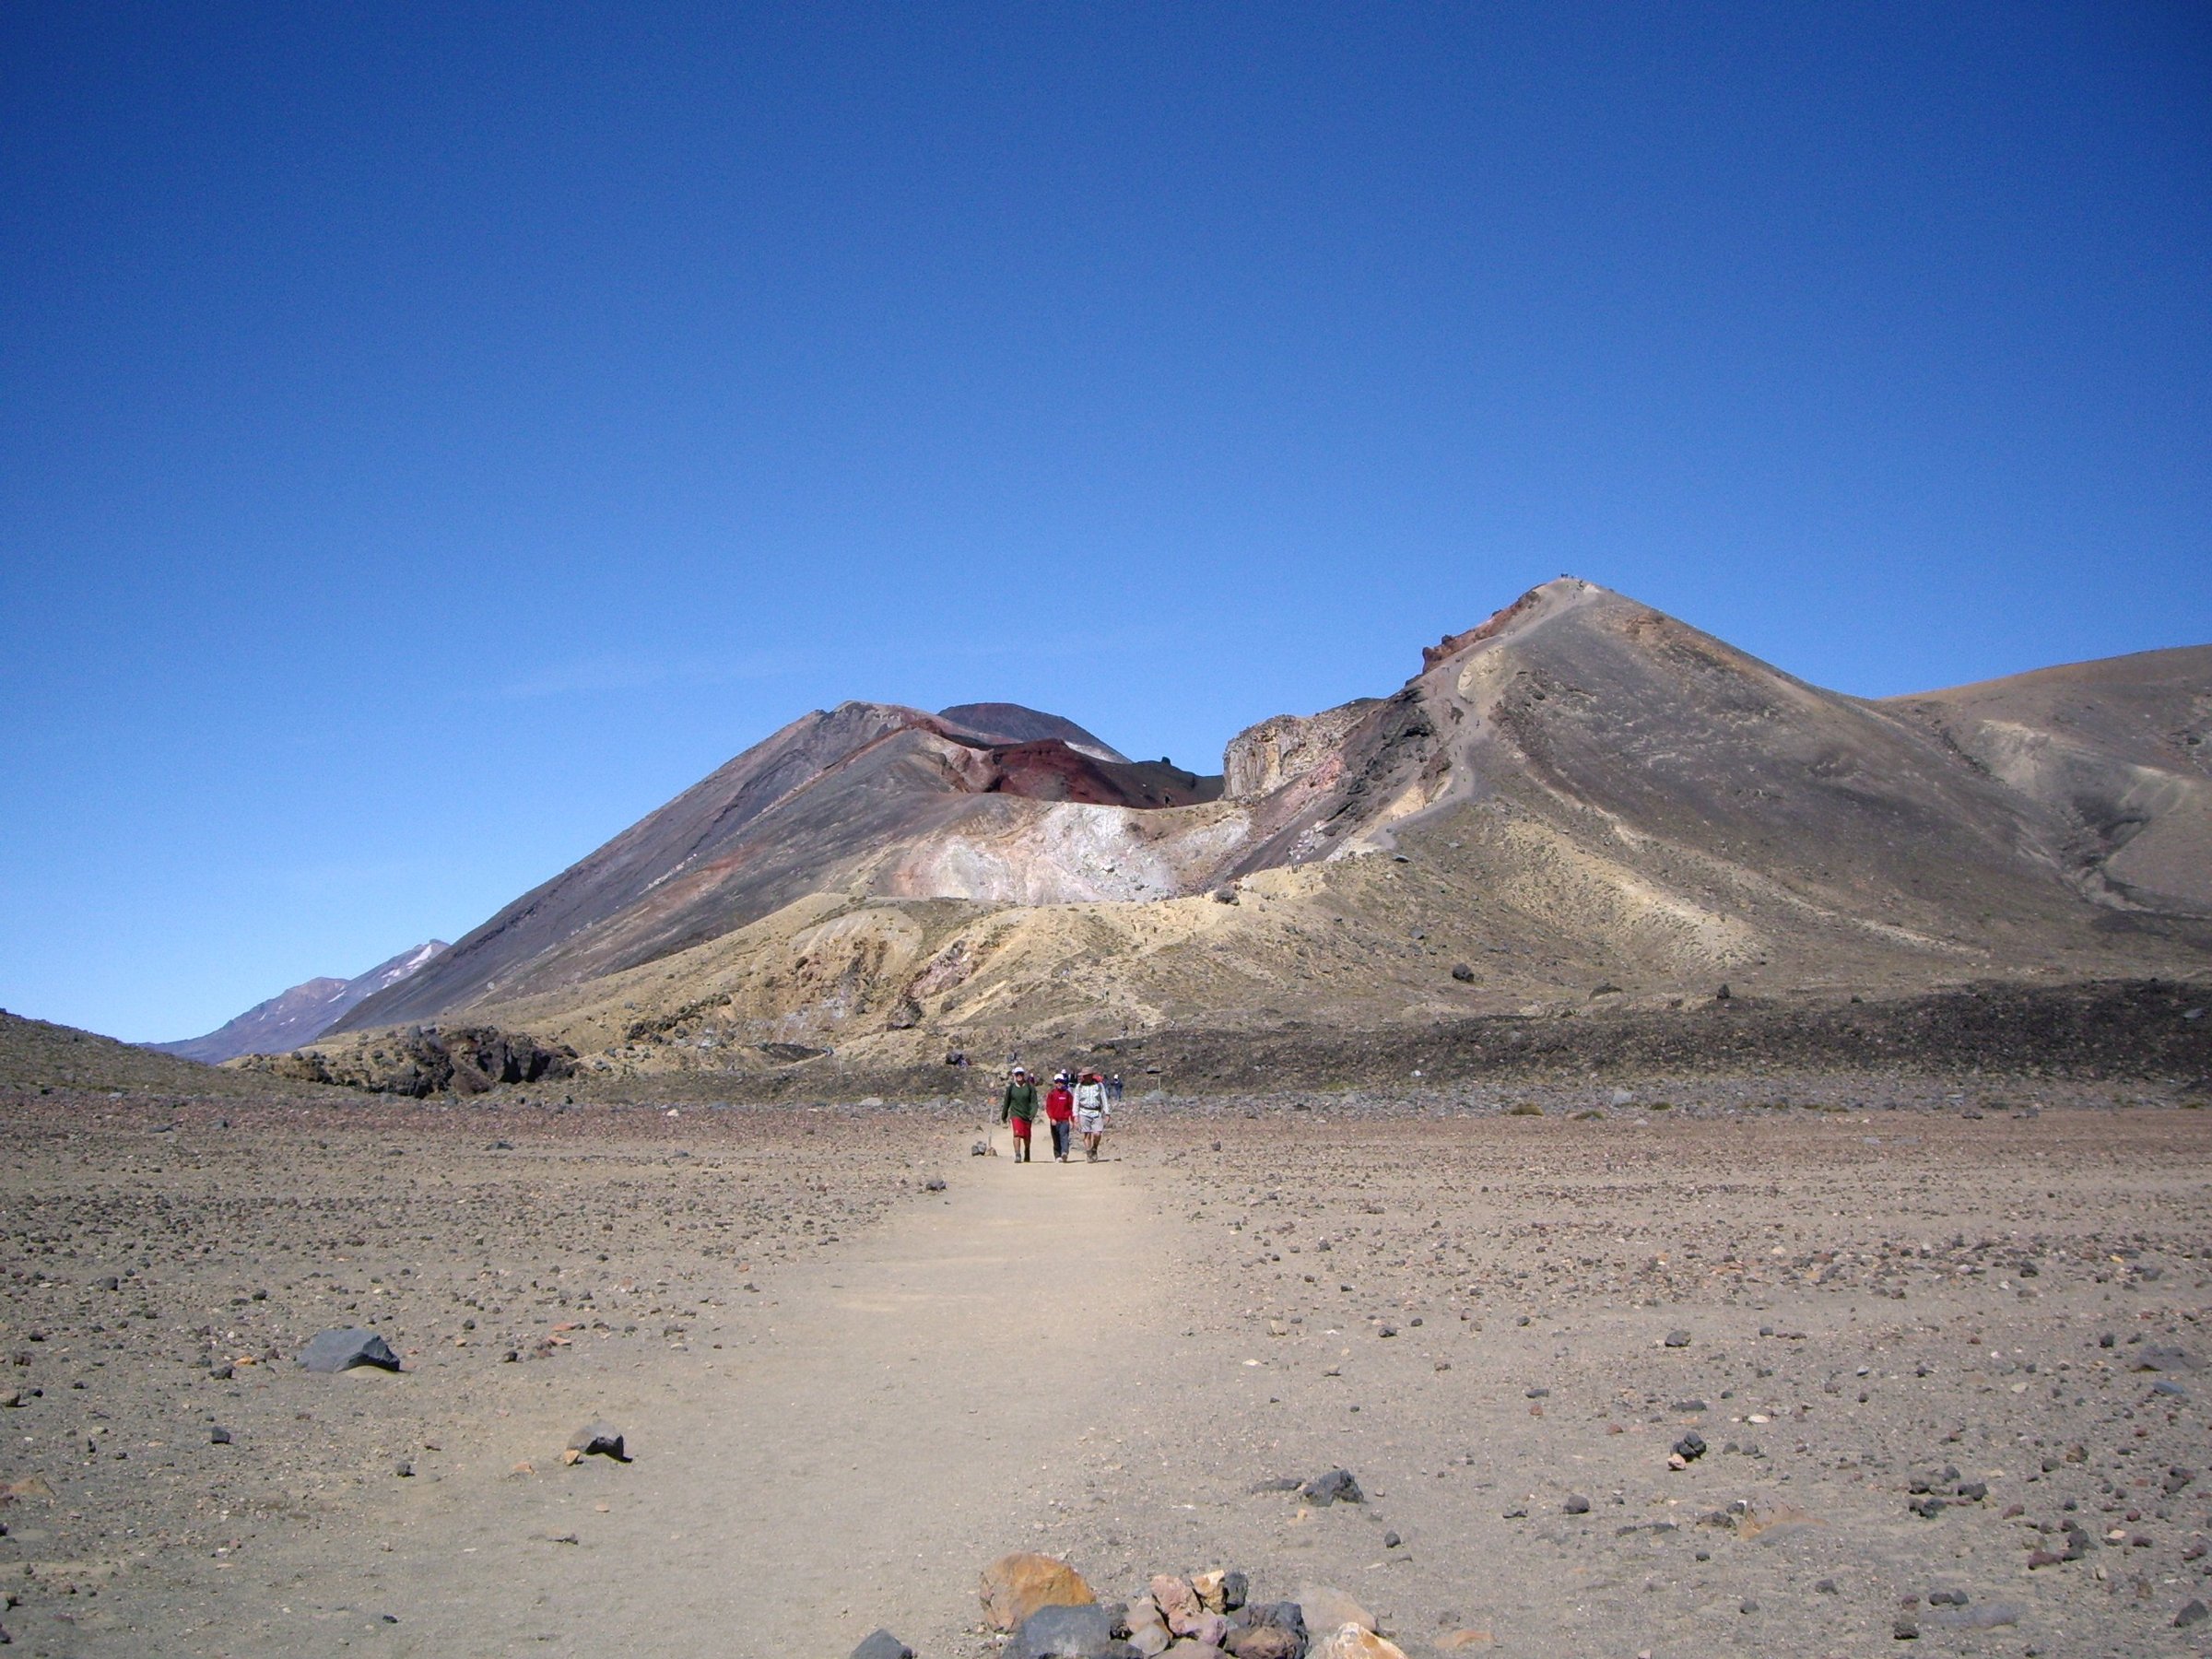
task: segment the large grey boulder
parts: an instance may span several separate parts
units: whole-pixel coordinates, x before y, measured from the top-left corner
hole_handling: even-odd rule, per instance
[[[299,1355],[298,1362],[312,1372],[333,1373],[361,1366],[371,1366],[395,1371],[401,1369],[400,1359],[379,1334],[359,1328],[324,1330],[311,1339]]]
[[[1095,1605],[1045,1606],[1030,1615],[1018,1627],[1001,1659],[1136,1659],[1135,1650],[1112,1636],[1111,1614],[1104,1607]]]
[[[915,1659],[914,1652],[886,1629],[877,1628],[853,1651],[850,1659]]]

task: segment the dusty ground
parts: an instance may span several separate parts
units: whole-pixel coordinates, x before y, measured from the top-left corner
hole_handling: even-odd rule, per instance
[[[0,1098],[0,1524],[1,1620],[29,1654],[839,1653],[883,1622],[927,1654],[979,1655],[973,1573],[1007,1547],[1063,1552],[1112,1594],[1153,1571],[1241,1565],[1266,1598],[1329,1582],[1364,1600],[1411,1653],[1560,1653],[1900,1652],[1893,1622],[1916,1619],[1919,1652],[2068,1654],[2195,1652],[2212,1627],[2171,1628],[2212,1562],[2205,1373],[2138,1369],[2155,1347],[2211,1358],[2212,1116],[2158,1088],[1767,1077],[1463,1089],[1422,1104],[1316,1094],[1131,1103],[1101,1167],[973,1159],[974,1108],[746,1109],[204,1101],[31,1094]],[[323,1325],[372,1321],[407,1358],[403,1375],[309,1376],[288,1357]],[[1343,1464],[1370,1501],[1317,1510],[1265,1484]],[[563,1441],[594,1417],[624,1428],[636,1461],[561,1465]],[[2095,1540],[2079,1559],[2030,1568],[2032,1551],[2065,1552],[2069,1520]],[[2018,1622],[1963,1631],[1942,1622],[1995,1606]],[[1693,1428],[1711,1450],[1675,1471],[1667,1451]],[[1910,1513],[1915,1483],[1949,1497],[1939,1514]]]

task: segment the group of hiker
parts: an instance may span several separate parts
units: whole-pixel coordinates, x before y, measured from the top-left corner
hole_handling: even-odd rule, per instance
[[[1016,1161],[1030,1161],[1032,1126],[1041,1111],[1049,1126],[1055,1161],[1068,1161],[1072,1134],[1081,1135],[1086,1161],[1097,1162],[1111,1113],[1122,1092],[1122,1078],[1091,1071],[1059,1071],[1041,1094],[1037,1081],[1024,1065],[1015,1064],[1002,1099],[1001,1121],[1011,1127]]]

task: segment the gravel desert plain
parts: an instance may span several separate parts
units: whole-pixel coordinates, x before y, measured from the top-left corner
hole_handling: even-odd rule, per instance
[[[1781,1069],[1265,1092],[1133,1090],[1100,1164],[1015,1163],[983,1099],[714,1106],[518,1087],[419,1103],[210,1070],[7,1019],[1,1578],[13,1644],[29,1654],[845,1653],[880,1626],[923,1654],[993,1655],[977,1575],[1012,1550],[1066,1560],[1106,1603],[1135,1598],[1155,1575],[1241,1571],[1254,1602],[1349,1603],[1407,1654],[2195,1653],[2212,1579],[2212,1094],[2196,1079]],[[314,1375],[293,1358],[318,1329],[359,1325],[382,1333],[403,1364]],[[2127,992],[2204,1061],[2201,983]],[[563,1452],[592,1423],[618,1430],[627,1461]],[[1297,1487],[1341,1467],[1363,1500],[1318,1502]]]

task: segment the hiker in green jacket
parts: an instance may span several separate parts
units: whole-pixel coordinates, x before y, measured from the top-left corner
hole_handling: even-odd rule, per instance
[[[1039,1098],[1036,1087],[1025,1068],[1018,1065],[1014,1070],[1002,1100],[1002,1123],[1009,1123],[1014,1139],[1014,1154],[1017,1161],[1030,1161],[1031,1126],[1038,1111]]]

